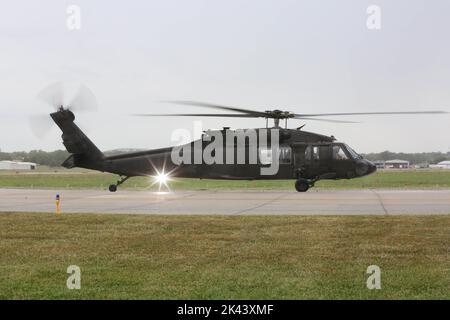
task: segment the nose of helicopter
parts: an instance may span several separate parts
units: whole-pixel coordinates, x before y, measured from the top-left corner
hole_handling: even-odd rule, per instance
[[[376,171],[376,167],[373,163],[368,160],[364,159],[362,159],[357,161],[355,170],[357,175],[360,176],[365,176],[373,173]]]
[[[376,172],[377,168],[376,165],[371,162],[372,161],[366,160],[369,164],[369,169],[367,173],[367,174],[371,174],[375,172]]]

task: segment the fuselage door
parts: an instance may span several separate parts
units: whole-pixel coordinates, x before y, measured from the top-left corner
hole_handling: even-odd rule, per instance
[[[300,177],[311,179],[315,178],[321,174],[330,172],[332,165],[331,152],[330,148],[330,144],[311,144],[295,144],[295,168]]]
[[[334,143],[332,146],[332,155],[334,171],[336,172],[336,176],[340,178],[351,178],[355,176],[354,171],[354,160],[352,156],[343,143]]]

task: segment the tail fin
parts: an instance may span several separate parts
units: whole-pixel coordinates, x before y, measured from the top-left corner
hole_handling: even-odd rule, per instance
[[[58,111],[50,114],[50,115],[54,121],[63,132],[62,137],[64,146],[65,146],[68,152],[72,154],[69,158],[64,161],[63,166],[67,168],[80,167],[98,170],[102,170],[104,155],[81,130],[74,122],[75,118],[74,114],[69,110],[68,110],[62,108]]]

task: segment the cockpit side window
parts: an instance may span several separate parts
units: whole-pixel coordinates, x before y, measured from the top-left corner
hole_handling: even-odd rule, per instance
[[[352,158],[356,160],[358,159],[362,159],[362,156],[360,155],[350,147],[347,145],[345,145],[345,146],[347,150],[350,154]]]
[[[333,159],[336,160],[348,160],[348,156],[347,155],[343,149],[341,145],[335,145],[332,147],[332,151]]]

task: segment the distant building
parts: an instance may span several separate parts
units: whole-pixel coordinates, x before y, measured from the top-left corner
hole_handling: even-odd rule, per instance
[[[375,160],[377,161],[373,161],[373,163],[376,167],[378,169],[383,169],[387,166],[386,165],[384,160]]]
[[[35,170],[38,164],[29,162],[12,161],[8,161],[4,160],[6,161],[0,161],[0,170]]]
[[[385,168],[398,169],[406,169],[410,167],[410,165],[409,161],[396,159],[395,160],[391,160],[385,161]]]
[[[450,161],[446,160],[448,161],[442,161],[437,164],[433,165],[430,165],[430,168],[437,168],[446,169],[450,169]]]

